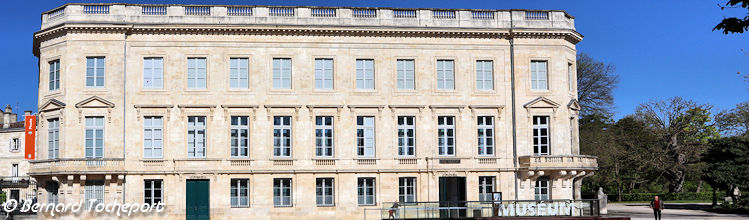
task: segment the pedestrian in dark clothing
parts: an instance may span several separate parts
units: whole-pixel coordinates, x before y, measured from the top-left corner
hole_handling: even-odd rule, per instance
[[[665,210],[664,204],[662,200],[660,200],[658,196],[655,196],[653,201],[651,201],[650,206],[650,208],[652,208],[654,212],[654,216],[656,220],[662,219],[661,216],[661,212],[664,208]]]

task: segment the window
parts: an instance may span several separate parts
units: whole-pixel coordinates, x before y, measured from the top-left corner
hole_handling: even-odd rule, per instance
[[[292,130],[291,125],[291,116],[274,116],[274,128],[273,132],[274,138],[274,156],[279,157],[291,157],[291,152],[292,141],[291,134]]]
[[[291,89],[292,78],[291,59],[289,58],[273,58],[273,89]]]
[[[10,149],[8,149],[12,152],[15,152],[20,150],[20,142],[19,138],[11,138],[10,141]]]
[[[11,175],[13,177],[18,177],[19,175],[19,165],[17,164],[12,164]]]
[[[153,205],[157,204],[162,201],[162,192],[163,188],[162,186],[163,181],[160,179],[155,179],[151,180],[144,180],[144,204],[148,204]]]
[[[55,159],[59,158],[59,139],[60,135],[59,130],[59,118],[56,118],[48,120],[48,159]]]
[[[375,205],[375,178],[358,178],[358,204],[361,205]]]
[[[316,138],[316,156],[321,157],[333,157],[333,134],[334,130],[333,123],[333,116],[316,116],[316,130],[315,134]]]
[[[143,82],[144,88],[152,88],[154,89],[163,87],[163,58],[157,57],[153,58],[145,58],[143,63],[144,67],[143,75],[144,79]]]
[[[414,59],[398,59],[397,62],[397,89],[404,90],[413,90],[415,87]]]
[[[52,91],[56,90],[60,88],[60,60],[55,60],[50,62],[49,63],[49,90]]]
[[[292,184],[292,178],[274,178],[274,206],[292,206]]]
[[[230,58],[230,89],[249,89],[249,58]]]
[[[493,176],[480,176],[479,179],[479,201],[491,201],[493,200],[493,196],[492,194],[495,190],[495,177]]]
[[[370,157],[374,156],[375,140],[374,135],[375,135],[374,131],[375,127],[374,117],[370,116],[357,116],[357,132],[356,136],[357,144],[357,155]]]
[[[572,63],[568,63],[568,82],[569,90],[570,92],[574,92],[575,75]]]
[[[59,183],[55,181],[47,181],[45,189],[46,189],[47,195],[47,202],[50,204],[57,204],[59,200],[58,194],[59,190]]]
[[[438,138],[439,156],[455,156],[455,146],[454,142],[455,138],[455,116],[438,116]]]
[[[188,116],[188,130],[187,134],[188,140],[188,157],[193,158],[198,158],[206,156],[205,152],[206,144],[206,116]]]
[[[328,90],[333,89],[333,80],[334,76],[333,69],[333,59],[323,58],[315,59],[315,89]]]
[[[188,58],[187,88],[192,89],[206,89],[206,80],[207,76],[206,69],[206,58]]]
[[[86,180],[84,188],[85,206],[86,207],[96,206],[98,204],[102,204],[104,199],[104,180]]]
[[[488,91],[489,90],[493,90],[493,61],[489,60],[480,60],[476,62],[476,86],[478,90]]]
[[[86,87],[91,88],[100,88],[104,87],[105,73],[105,57],[87,57],[86,68],[87,68],[86,73]]]
[[[549,155],[549,124],[549,116],[533,116],[533,137],[534,155]]]
[[[231,185],[230,189],[231,203],[231,207],[234,208],[245,207],[249,207],[249,179],[231,179],[230,183]]]
[[[398,156],[415,156],[415,116],[398,116]]]
[[[230,133],[231,139],[231,143],[230,149],[232,157],[249,157],[249,136],[250,132],[249,121],[249,116],[231,116],[231,128]]]
[[[86,158],[103,158],[104,136],[104,117],[94,116],[96,117],[85,117],[85,154]]]
[[[480,116],[477,118],[478,122],[478,155],[494,155],[494,125],[493,121],[494,117],[490,116]]]
[[[536,179],[535,184],[534,190],[535,192],[535,200],[549,200],[550,196],[550,190],[549,186],[550,182],[549,178],[547,176],[543,176]]]
[[[442,90],[454,90],[454,67],[453,69],[454,61],[452,60],[437,60],[437,89]]]
[[[316,204],[319,206],[334,206],[334,178],[316,178]]]
[[[162,158],[163,154],[163,121],[161,116],[148,116],[144,118],[144,158]]]
[[[531,85],[533,90],[546,90],[548,89],[548,85],[547,81],[548,79],[547,68],[547,61],[531,61]]]
[[[374,89],[374,60],[370,59],[356,59],[356,89]]]
[[[416,202],[416,178],[414,177],[399,177],[399,202],[402,203],[412,203]]]

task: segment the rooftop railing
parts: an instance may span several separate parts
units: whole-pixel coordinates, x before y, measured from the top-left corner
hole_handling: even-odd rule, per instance
[[[352,15],[353,17],[362,18],[376,18],[377,16],[377,11],[373,9],[352,9]]]
[[[84,14],[109,14],[109,5],[84,5]]]
[[[456,14],[455,11],[440,10],[436,10],[431,12],[433,13],[433,18],[438,19],[454,19],[456,18]]]
[[[253,8],[251,7],[227,7],[227,15],[230,16],[252,16],[253,14]]]
[[[495,13],[491,11],[473,11],[471,12],[472,16],[472,19],[477,20],[494,20],[495,18]]]
[[[185,15],[191,15],[206,16],[210,16],[211,14],[211,8],[208,6],[186,6],[184,7],[185,13]]]
[[[145,15],[166,15],[167,13],[166,7],[162,6],[142,6],[142,14]]]
[[[280,7],[272,7],[270,8],[269,9],[269,14],[270,16],[285,17],[293,17],[295,14],[294,8]]]
[[[330,8],[312,8],[311,11],[311,15],[314,17],[336,17],[336,9]]]
[[[416,12],[415,10],[393,10],[393,17],[398,18],[415,18],[417,17]]]
[[[548,12],[544,11],[526,11],[525,14],[525,19],[528,20],[549,20],[549,16]]]

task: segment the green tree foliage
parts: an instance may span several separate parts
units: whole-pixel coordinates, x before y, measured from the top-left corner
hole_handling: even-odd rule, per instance
[[[614,100],[613,95],[613,91],[616,87],[620,77],[615,72],[615,66],[598,61],[594,59],[586,53],[581,52],[577,54],[577,77],[578,101],[581,106],[581,110],[580,115],[610,115]]]
[[[724,34],[735,33],[742,33],[749,30],[749,0],[730,0],[723,6],[721,6],[721,10],[725,10],[727,8],[743,8],[747,9],[746,16],[742,18],[738,17],[732,17],[724,18],[719,24],[714,27],[713,31],[718,30],[722,30]]]
[[[733,136],[735,137],[729,137],[711,140],[709,149],[704,155],[703,159],[707,164],[703,172],[703,179],[711,185],[718,188],[727,189],[730,193],[734,188],[749,189],[749,138],[745,137]],[[738,197],[731,194],[733,201],[739,201]]]
[[[736,107],[734,108],[722,111],[716,115],[716,125],[719,130],[723,135],[728,136],[740,136],[749,137],[749,101],[745,101],[736,105]]]

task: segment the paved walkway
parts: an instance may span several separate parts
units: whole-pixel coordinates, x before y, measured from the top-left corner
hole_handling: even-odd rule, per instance
[[[678,203],[665,203],[665,209],[662,213],[662,219],[709,219],[713,220],[724,219],[749,219],[749,215],[729,214],[723,214],[704,211],[702,209],[709,207],[709,203],[684,204]],[[650,204],[638,203],[608,203],[608,216],[629,216],[633,220],[637,220],[654,219],[652,210],[647,206]]]

